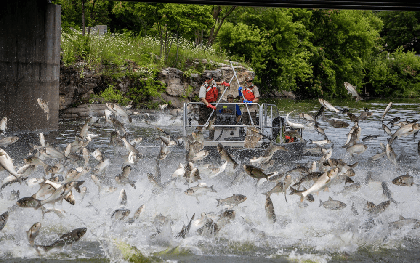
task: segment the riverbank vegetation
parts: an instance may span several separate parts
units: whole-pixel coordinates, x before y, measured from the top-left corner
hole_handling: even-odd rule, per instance
[[[416,41],[420,31],[420,14],[414,12],[341,10],[291,9],[256,7],[240,7],[159,3],[83,1],[84,7],[79,1],[59,0],[54,2],[62,5],[62,59],[65,64],[71,65],[81,61],[109,75],[128,74],[145,78],[154,78],[159,70],[166,67],[176,67],[187,74],[200,73],[205,69],[213,69],[228,59],[239,61],[251,67],[256,73],[256,82],[263,94],[273,90],[291,90],[301,97],[349,97],[343,83],[348,82],[356,86],[359,93],[375,97],[420,97],[420,58],[415,54],[420,53],[420,44]],[[108,24],[108,33],[104,36],[97,36],[82,27]]]

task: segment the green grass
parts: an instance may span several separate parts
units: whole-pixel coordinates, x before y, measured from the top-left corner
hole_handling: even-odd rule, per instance
[[[202,72],[206,69],[213,69],[217,68],[219,63],[225,63],[228,58],[226,54],[217,51],[213,49],[195,45],[194,43],[184,39],[169,39],[172,43],[171,48],[165,54],[161,55],[160,42],[158,38],[148,36],[144,37],[136,36],[128,33],[122,34],[111,33],[101,36],[96,35],[82,36],[80,32],[76,31],[69,32],[62,32],[61,40],[62,56],[62,60],[65,65],[73,65],[80,61],[87,63],[87,67],[98,70],[111,69],[116,72],[121,71],[126,71],[138,73],[147,76],[151,76],[154,70],[159,70],[166,67],[175,67],[185,72]]]

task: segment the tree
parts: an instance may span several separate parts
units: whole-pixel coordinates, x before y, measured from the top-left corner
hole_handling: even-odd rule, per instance
[[[395,51],[398,47],[402,46],[405,51],[409,51],[413,50],[417,53],[420,53],[420,12],[408,11],[383,11],[377,13],[377,16],[382,19],[384,24],[383,29],[381,32],[381,37],[383,37],[385,43],[385,47],[387,51],[391,52]]]
[[[107,24],[110,20],[109,15],[109,11],[113,3],[108,1],[94,0],[84,0],[80,1],[72,0],[55,0],[53,4],[57,4],[61,5],[62,21],[62,28],[67,31],[70,27],[82,29],[82,34],[85,35],[85,26],[91,27],[95,26],[99,24]]]
[[[293,14],[286,9],[274,8],[246,8],[245,10],[241,8],[237,18],[239,21],[237,24],[227,23],[220,29],[217,45],[234,57],[243,59],[250,62],[258,77],[263,90],[270,90],[274,89],[279,90],[296,90],[298,87],[298,83],[302,83],[312,76],[312,67],[309,62],[312,46],[308,40],[311,34],[302,23],[293,21]]]
[[[129,13],[133,14],[133,17],[137,17],[141,21],[145,21],[145,25],[144,29],[146,34],[150,34],[158,37],[161,45],[161,49],[160,56],[163,56],[165,60],[167,59],[173,43],[178,41],[180,36],[189,40],[194,40],[198,30],[208,30],[213,23],[213,19],[211,13],[211,6],[197,5],[162,3],[129,3],[124,2],[116,8],[114,6],[114,13],[118,14]]]
[[[317,90],[330,96],[341,96],[347,93],[344,87],[344,82],[348,82],[359,87],[363,86],[364,73],[364,61],[370,59],[372,54],[377,52],[381,49],[379,33],[383,23],[370,11],[344,10],[313,10],[311,21],[308,27],[312,33],[311,41],[315,47],[311,61],[314,75],[312,81]]]
[[[210,34],[207,43],[207,47],[209,47],[213,45],[214,41],[216,38],[221,27],[226,19],[236,8],[236,6],[229,7],[215,6],[213,8],[213,14],[214,24],[210,30]]]

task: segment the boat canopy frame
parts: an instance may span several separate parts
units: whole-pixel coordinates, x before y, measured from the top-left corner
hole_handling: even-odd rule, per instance
[[[275,104],[263,103],[260,104],[256,103],[243,103],[239,102],[235,103],[221,102],[211,103],[213,105],[250,105],[257,105],[258,109],[258,125],[238,124],[215,124],[211,125],[216,129],[219,128],[232,129],[254,127],[258,127],[263,137],[259,143],[259,147],[263,143],[268,143],[271,141],[275,142],[277,137],[276,135],[274,139],[273,133],[273,129],[278,129],[280,139],[280,143],[283,143],[284,119],[280,115],[277,107]],[[195,129],[199,127],[206,127],[208,123],[202,125],[193,123],[193,119],[188,109],[192,106],[205,105],[201,102],[190,102],[184,103],[183,112],[183,135],[187,137],[187,129]],[[214,139],[212,140],[205,140],[205,146],[217,146],[218,143],[221,143],[225,146],[234,146],[243,147],[245,140],[225,141],[219,141]],[[279,116],[278,126],[273,126],[273,120]],[[217,116],[217,112],[213,109],[213,114]]]

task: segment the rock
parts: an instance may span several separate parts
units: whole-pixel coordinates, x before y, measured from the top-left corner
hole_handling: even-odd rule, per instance
[[[288,98],[292,99],[296,99],[296,97],[294,93],[290,91],[288,91],[282,90],[283,95]]]
[[[178,97],[172,96],[166,94],[162,94],[162,100],[166,101],[167,102],[171,102],[170,105],[171,108],[183,108],[184,103],[188,103],[190,99]]]

